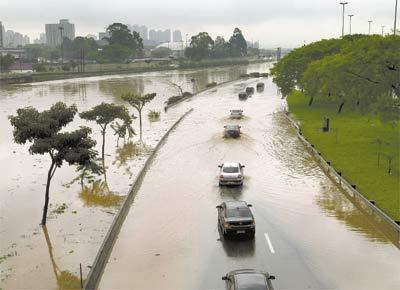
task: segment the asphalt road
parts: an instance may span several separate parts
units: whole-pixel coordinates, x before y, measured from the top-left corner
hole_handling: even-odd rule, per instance
[[[266,84],[264,92],[257,93],[246,101],[238,101],[237,93],[249,85],[255,86],[256,79],[230,84],[211,92],[207,92],[182,105],[195,108],[193,113],[186,118],[170,136],[157,155],[131,208],[117,240],[100,284],[100,289],[224,289],[224,284],[220,277],[230,270],[242,268],[253,268],[270,272],[278,278],[274,282],[275,289],[400,289],[400,251],[390,240],[384,228],[376,225],[335,186],[325,175],[297,138],[282,112],[285,105],[270,80],[264,80]],[[256,237],[254,241],[243,240],[225,241],[217,231],[217,211],[215,206],[223,200],[243,200],[253,204],[252,210],[256,220]],[[218,187],[218,164],[226,161],[238,161],[246,165],[244,187]],[[243,137],[233,140],[223,138],[223,125],[237,122],[242,126]],[[242,108],[246,117],[239,121],[228,120],[229,109]]]

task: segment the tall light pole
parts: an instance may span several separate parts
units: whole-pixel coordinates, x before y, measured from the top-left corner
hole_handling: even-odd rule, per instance
[[[63,33],[64,27],[60,26],[58,28],[60,32],[61,42],[60,49],[61,47],[61,52],[62,64],[64,60],[64,56],[63,41]]]
[[[347,16],[349,16],[349,33],[351,36],[352,32],[352,18],[354,15],[355,14],[351,14]]]
[[[396,0],[395,3],[395,11],[394,26],[394,35],[396,35],[397,23],[397,12],[398,4],[398,0]]]
[[[382,27],[382,36],[384,36],[384,30],[385,26],[384,25],[380,26]]]
[[[369,25],[369,30],[368,34],[370,35],[371,31],[371,23],[374,21],[370,20],[368,21]]]
[[[343,6],[342,19],[342,39],[344,36],[344,21],[345,9],[345,5],[346,5],[350,2],[340,2],[340,6],[341,5]]]

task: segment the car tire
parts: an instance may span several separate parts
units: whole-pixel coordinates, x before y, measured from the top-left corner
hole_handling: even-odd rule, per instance
[[[223,236],[225,240],[229,240],[229,236],[230,237],[228,233],[223,233]]]

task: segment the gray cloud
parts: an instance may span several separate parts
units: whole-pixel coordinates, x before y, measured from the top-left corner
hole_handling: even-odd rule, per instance
[[[76,26],[77,34],[84,35],[101,31],[110,23],[115,22],[146,24],[149,28],[163,28],[180,29],[185,33],[193,34],[203,30],[209,31],[214,36],[220,34],[228,37],[234,27],[238,26],[242,28],[247,38],[260,41],[264,46],[295,46],[321,38],[335,37],[340,34],[341,24],[341,8],[338,1],[328,0],[288,0],[284,1],[274,0],[201,0],[196,1],[182,0],[148,0],[144,1],[114,0],[110,1],[96,0],[77,0],[61,1],[39,0],[1,0],[0,5],[0,19],[5,24],[7,29],[12,29],[35,37],[44,30],[44,24],[56,22],[61,18],[69,18]],[[350,0],[346,8],[348,12],[356,15],[353,19],[353,32],[366,32],[368,19],[374,19],[373,27],[375,33],[379,33],[383,24],[388,32],[393,22],[394,0],[383,0],[378,4],[376,0]]]

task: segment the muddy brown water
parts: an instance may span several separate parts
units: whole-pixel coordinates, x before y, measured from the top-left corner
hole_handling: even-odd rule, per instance
[[[185,91],[198,91],[205,88],[207,83],[228,81],[238,78],[240,74],[267,69],[266,64],[180,71],[160,72],[114,76],[106,76],[54,81],[24,85],[0,87],[0,283],[0,289],[28,288],[33,289],[54,289],[62,285],[74,288],[79,276],[79,262],[83,267],[83,276],[86,276],[105,235],[122,199],[126,194],[149,153],[163,134],[186,110],[186,106],[179,106],[164,112],[163,108],[168,97],[178,94],[176,90],[167,83],[172,82],[182,85]],[[78,174],[73,166],[64,166],[56,170],[51,186],[49,217],[46,232],[39,226],[44,200],[44,188],[49,162],[48,156],[29,155],[28,150],[29,144],[19,145],[12,142],[12,129],[8,119],[19,107],[32,106],[41,111],[48,108],[57,101],[64,101],[69,105],[76,104],[80,112],[88,109],[102,102],[122,103],[120,95],[128,90],[139,94],[157,92],[157,97],[144,108],[143,138],[146,150],[137,149],[138,136],[125,144],[121,139],[118,145],[112,130],[107,131],[106,146],[107,186],[101,176],[97,178],[95,183],[82,186],[77,178]],[[77,117],[65,130],[70,130],[82,125],[93,127],[93,136],[98,142],[96,149],[100,151],[100,129],[94,124],[85,122]],[[159,120],[148,120],[147,113],[151,110],[161,111]],[[136,119],[135,128],[138,134],[138,123]]]
[[[324,173],[296,136],[295,132],[281,111],[286,105],[277,92],[275,85],[269,80],[265,82],[265,91],[258,92],[245,101],[239,101],[237,94],[247,86],[255,86],[257,81],[249,79],[224,86],[213,92],[206,92],[179,106],[195,108],[193,113],[186,118],[169,137],[166,144],[161,148],[146,176],[120,232],[100,283],[100,289],[225,289],[221,276],[234,269],[251,268],[268,271],[278,277],[274,282],[276,289],[400,289],[400,251],[392,241],[388,228],[381,224],[374,223],[361,207],[354,204]],[[252,209],[256,220],[256,237],[254,241],[224,241],[217,228],[217,212],[215,206],[226,200],[244,200],[254,205]],[[218,164],[225,161],[238,161],[246,165],[244,187],[218,187]],[[247,117],[237,121],[242,127],[243,137],[235,139],[226,139],[222,137],[224,121],[230,109],[242,108]]]

